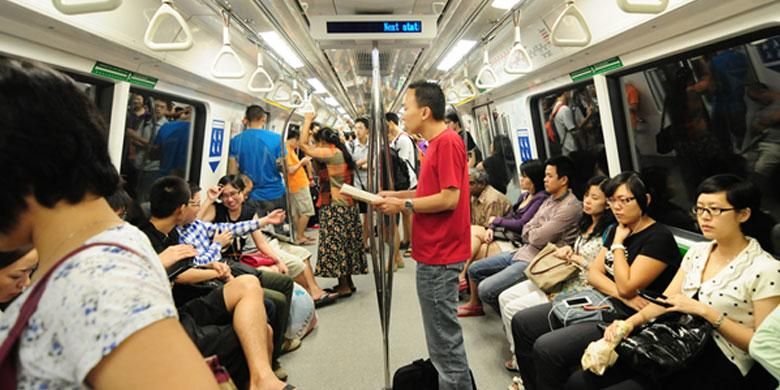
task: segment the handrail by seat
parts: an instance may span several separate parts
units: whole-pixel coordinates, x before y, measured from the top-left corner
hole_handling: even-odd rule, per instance
[[[247,89],[252,92],[263,93],[272,91],[274,88],[274,82],[270,76],[264,68],[262,54],[258,47],[257,58],[257,68],[251,75],[248,82]],[[263,78],[267,81],[268,87],[255,87],[254,84],[256,78],[259,77]]]
[[[471,80],[469,79],[468,74],[467,68],[464,64],[464,78],[461,83],[461,87],[457,91],[459,96],[464,99],[467,98],[471,98],[477,96],[479,92],[477,88]],[[464,87],[465,87],[466,93],[462,93]]]
[[[476,86],[481,89],[488,89],[496,87],[498,83],[498,78],[493,68],[489,61],[489,56],[487,46],[485,46],[483,53],[483,63],[482,67],[478,73],[476,80]],[[483,79],[486,77],[492,78],[492,81]]]
[[[64,14],[70,15],[101,12],[114,10],[122,4],[122,0],[99,0],[70,2],[62,0],[52,0],[54,7],[59,11]]]
[[[641,3],[635,3],[629,0],[617,0],[617,4],[624,12],[633,13],[651,13],[655,14],[663,12],[667,8],[668,4],[668,0],[658,0],[652,3],[645,2]]]
[[[559,17],[556,20],[552,27],[551,36],[552,43],[557,46],[566,47],[582,47],[586,46],[590,43],[592,36],[591,32],[585,19],[579,8],[575,5],[574,0],[566,0],[566,7]],[[558,36],[558,30],[566,16],[570,16],[576,19],[583,31],[585,35],[580,39],[562,38]]]
[[[244,66],[240,58],[235,51],[231,48],[229,25],[230,19],[230,15],[225,12],[222,13],[223,19],[223,45],[212,63],[211,70],[212,75],[216,78],[237,79],[243,78],[246,73]],[[239,66],[239,69],[234,71],[226,71],[218,69],[217,66],[220,60],[224,56],[233,57]]]
[[[190,28],[180,13],[175,10],[172,6],[173,0],[162,0],[162,5],[153,16],[149,23],[144,36],[144,42],[147,47],[156,51],[181,51],[190,49],[193,44],[193,37]],[[172,42],[162,43],[154,42],[153,38],[156,34],[163,20],[166,15],[174,18],[181,28],[185,35],[185,40],[181,42]]]
[[[504,69],[505,73],[510,74],[525,74],[531,72],[532,68],[532,63],[529,55],[527,51],[523,46],[521,42],[521,36],[519,20],[519,13],[517,12],[513,15],[514,29],[514,34],[515,36],[513,45],[506,58]],[[521,56],[527,65],[523,67],[512,67],[511,59],[513,55],[517,55]]]

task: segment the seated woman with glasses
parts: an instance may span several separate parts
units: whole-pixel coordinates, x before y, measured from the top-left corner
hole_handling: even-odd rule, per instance
[[[713,338],[702,353],[682,371],[663,379],[644,377],[632,370],[618,358],[617,365],[607,370],[604,376],[600,377],[581,371],[574,374],[569,381],[570,388],[579,389],[604,388],[619,389],[684,388],[745,388],[768,389],[777,387],[777,382],[748,355],[748,346],[756,330],[762,322],[780,303],[780,264],[753,239],[753,214],[760,206],[761,194],[751,182],[733,175],[723,174],[708,178],[699,185],[696,205],[693,209],[704,237],[711,241],[697,243],[688,250],[680,268],[664,292],[671,307],[667,308],[651,303],[626,320],[630,331],[666,312],[680,312],[701,316],[713,325]],[[612,340],[616,339],[616,323],[604,331],[604,339]]]
[[[602,247],[588,269],[588,281],[591,286],[608,297],[615,310],[614,317],[625,318],[646,306],[649,302],[636,294],[638,289],[647,289],[660,292],[669,284],[680,263],[680,254],[672,234],[668,229],[647,215],[648,205],[652,201],[649,191],[635,172],[626,172],[618,175],[606,183],[604,190],[608,204],[619,224],[604,238]],[[603,333],[598,327],[598,320],[580,322],[566,325],[551,312],[553,304],[547,303],[519,311],[513,316],[511,324],[518,370],[526,387],[536,389],[561,389],[574,367],[578,366],[583,352],[589,343],[599,339]]]

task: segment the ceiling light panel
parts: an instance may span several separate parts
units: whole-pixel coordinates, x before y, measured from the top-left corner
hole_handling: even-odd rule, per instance
[[[459,40],[456,44],[447,54],[437,67],[438,70],[444,71],[448,71],[464,57],[468,54],[471,49],[478,43],[474,40]]]
[[[280,57],[289,65],[293,68],[296,69],[303,67],[303,63],[290,47],[281,37],[276,31],[271,31],[259,33],[263,39],[271,48]]]

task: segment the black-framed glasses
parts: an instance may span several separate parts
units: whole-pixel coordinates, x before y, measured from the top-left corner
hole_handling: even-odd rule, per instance
[[[609,198],[607,199],[607,203],[611,206],[618,205],[622,206],[626,206],[636,199],[635,197],[626,197],[622,198]]]
[[[702,216],[706,213],[710,216],[720,216],[723,212],[737,210],[734,208],[729,208],[707,207],[703,207],[695,206],[690,210],[698,216]]]

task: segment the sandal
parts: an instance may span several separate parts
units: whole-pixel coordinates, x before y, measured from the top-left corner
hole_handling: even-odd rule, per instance
[[[508,390],[525,390],[522,379],[516,376],[512,378],[512,383],[508,388]]]
[[[459,282],[458,291],[460,292],[464,292],[468,290],[469,288],[469,284],[467,280],[468,279],[460,279]]]
[[[411,247],[410,247],[403,252],[402,256],[405,257],[411,257],[412,255],[412,251]]]
[[[481,316],[485,314],[481,305],[462,305],[457,308],[457,317],[466,317]]]
[[[324,292],[319,299],[314,299],[314,304],[315,308],[320,308],[331,304],[336,302],[339,297],[339,293]]]
[[[511,372],[519,372],[519,370],[516,363],[514,358],[507,360],[504,365],[505,369]]]

